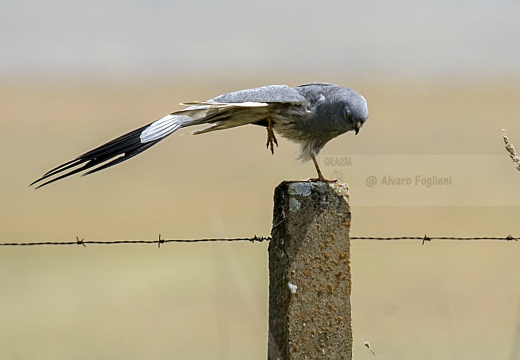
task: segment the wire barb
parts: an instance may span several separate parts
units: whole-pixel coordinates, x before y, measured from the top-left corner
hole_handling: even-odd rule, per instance
[[[82,245],[84,246],[82,247],[86,247],[85,242],[84,244],[84,240],[82,237],[81,241],[77,235],[76,237],[76,243]]]
[[[161,239],[161,234],[158,235],[158,239],[157,244],[159,249],[160,247],[160,245],[165,242],[163,241],[165,240]]]

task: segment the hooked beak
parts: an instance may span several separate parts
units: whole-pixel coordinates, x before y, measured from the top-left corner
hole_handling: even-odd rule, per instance
[[[357,135],[358,134],[360,129],[362,125],[362,123],[361,122],[357,122],[355,125],[355,135]]]

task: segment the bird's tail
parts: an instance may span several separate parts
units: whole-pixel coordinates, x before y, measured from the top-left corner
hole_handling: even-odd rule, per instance
[[[131,158],[154,145],[181,126],[170,127],[170,132],[166,135],[144,142],[140,139],[143,132],[154,123],[151,123],[121,136],[104,144],[54,168],[47,172],[40,178],[31,183],[30,185],[41,183],[37,188],[41,187],[85,170],[89,170],[82,175],[87,175],[110,167],[127,160]],[[45,180],[47,181],[40,183]]]
[[[238,126],[257,121],[265,116],[266,103],[228,103],[203,102],[184,104],[190,107],[168,115],[149,124],[134,130],[102,145],[50,170],[40,178],[34,181],[31,185],[39,183],[38,188],[80,172],[87,170],[83,175],[88,175],[115,165],[127,160],[156,144],[166,137],[182,127],[209,123],[213,125],[194,133],[203,133]],[[250,111],[253,107],[256,111]]]

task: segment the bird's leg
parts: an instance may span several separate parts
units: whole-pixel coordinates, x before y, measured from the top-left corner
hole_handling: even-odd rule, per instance
[[[311,157],[312,159],[318,174],[317,182],[318,181],[323,181],[325,180],[322,174],[317,161],[316,157],[312,154],[311,153]]]
[[[268,125],[267,128],[267,141],[266,146],[268,149],[270,148],[272,154],[274,154],[274,143],[278,147],[277,139],[273,130],[271,117],[268,113],[267,118]]]
[[[337,180],[329,180],[325,179],[320,169],[316,158],[315,155],[311,154],[311,159],[312,159],[318,174],[318,178],[310,179],[310,181],[317,182],[337,182]]]

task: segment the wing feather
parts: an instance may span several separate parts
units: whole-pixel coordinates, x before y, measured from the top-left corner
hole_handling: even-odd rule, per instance
[[[161,139],[146,143],[141,143],[140,138],[140,133],[150,125],[146,125],[119,137],[102,145],[52,169],[46,173],[40,178],[31,183],[30,185],[36,184],[48,179],[48,181],[44,182],[37,187],[38,188],[82,171],[90,169],[96,166],[102,165],[87,172],[84,175],[90,174],[117,164],[129,159],[159,142]],[[77,166],[81,166],[68,172],[65,172]],[[50,178],[60,173],[58,177],[51,179]],[[112,159],[114,159],[106,164],[102,164]]]

